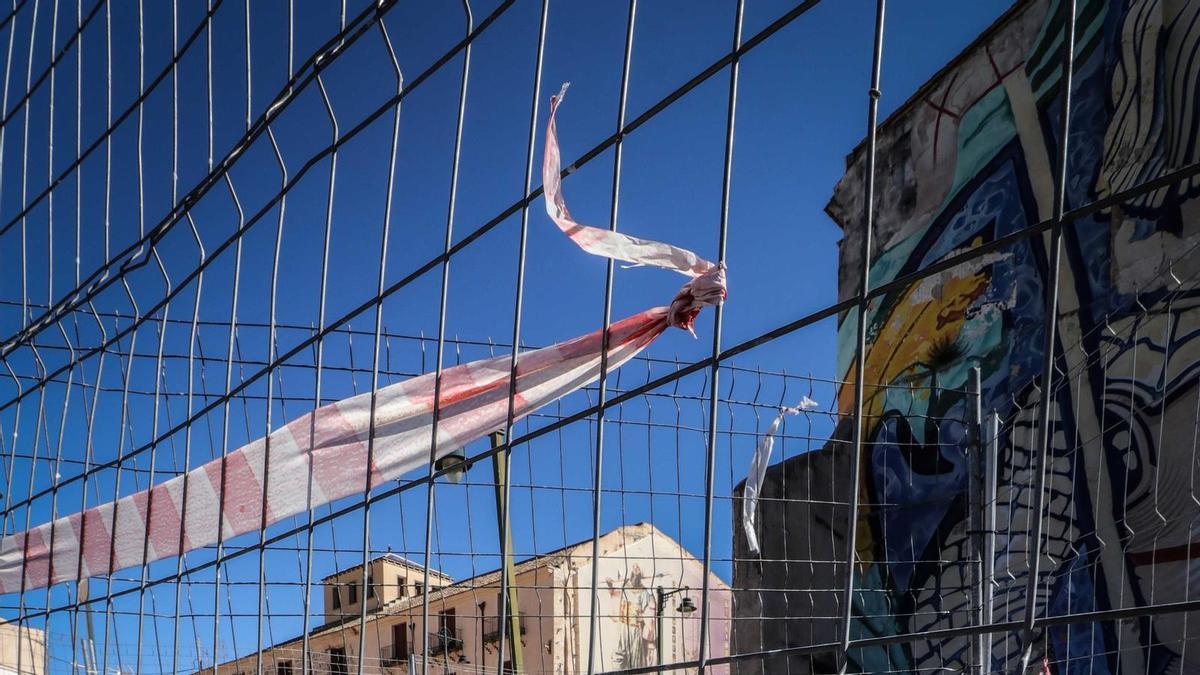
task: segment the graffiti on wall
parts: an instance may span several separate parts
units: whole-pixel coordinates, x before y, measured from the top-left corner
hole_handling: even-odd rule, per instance
[[[1067,384],[1053,389],[1050,490],[1071,495],[1070,508],[1050,509],[1037,602],[1049,613],[1074,613],[1186,598],[1189,575],[1196,576],[1192,527],[1200,516],[1187,471],[1160,471],[1165,467],[1193,467],[1195,426],[1200,362],[1200,295],[1186,281],[1200,272],[1199,256],[1186,255],[1200,240],[1200,178],[1192,178],[1090,214],[1064,230],[1056,359]],[[861,528],[859,586],[857,633],[862,637],[946,627],[945,613],[967,607],[966,585],[964,566],[917,563],[962,559],[966,541],[964,427],[929,420],[966,419],[968,370],[981,368],[983,405],[1006,418],[998,524],[1002,531],[1023,532],[1031,523],[1045,317],[1049,239],[1034,236],[877,299],[867,310],[866,382],[900,386],[867,388],[868,446],[863,464],[864,502],[892,505]],[[880,131],[879,249],[870,266],[871,283],[877,285],[1054,216],[1053,177],[1063,99],[1060,56],[1064,24],[1058,0],[1022,2],[986,37],[927,87]],[[1200,0],[1078,0],[1065,209],[1078,208],[1200,160]],[[1066,672],[1175,672],[1200,667],[1200,656],[1183,648],[1188,621],[1052,629],[1037,641]],[[900,670],[969,663],[968,642],[962,640],[858,652],[860,670]],[[997,600],[997,621],[1023,617],[1028,540],[1014,537],[1003,542],[997,571],[1012,581]],[[862,211],[860,156],[836,190],[828,211],[852,234]],[[840,323],[839,369],[852,380],[856,317],[850,313]],[[993,646],[994,665],[1009,662],[1024,646],[1012,639]],[[857,277],[856,246],[842,246],[842,279]],[[840,393],[840,409],[851,411],[853,386]]]

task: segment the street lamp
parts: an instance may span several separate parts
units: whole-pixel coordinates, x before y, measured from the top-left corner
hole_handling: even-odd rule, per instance
[[[666,605],[666,599],[674,595],[689,592],[688,586],[669,591],[665,591],[662,586],[657,587],[656,618],[656,650],[658,665],[663,666],[663,621]],[[687,615],[693,613],[697,609],[690,596],[684,595],[676,609],[682,614]]]
[[[467,462],[467,458],[464,450],[461,448],[450,452],[435,461],[434,468],[438,471],[447,470],[445,475],[449,482],[457,484],[461,480],[463,473],[471,468],[471,464]]]

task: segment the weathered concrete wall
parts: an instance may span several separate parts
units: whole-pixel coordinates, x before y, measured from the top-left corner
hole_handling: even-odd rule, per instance
[[[850,455],[846,448],[829,447],[771,466],[766,475],[760,497],[762,555],[756,558],[748,550],[741,519],[742,499],[735,500],[733,525],[734,539],[734,599],[733,654],[835,642],[839,639],[838,630],[842,601],[840,589],[844,586],[845,567],[832,562],[844,558]],[[735,663],[734,673],[789,673],[793,674],[837,672],[834,654],[818,653],[745,660]],[[739,485],[734,494],[740,495],[743,488]]]

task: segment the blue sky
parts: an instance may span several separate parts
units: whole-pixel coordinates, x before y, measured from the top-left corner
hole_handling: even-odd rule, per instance
[[[875,3],[863,0],[818,3],[741,60],[727,248],[730,290],[721,343],[731,346],[835,302],[838,229],[822,211],[849,153],[864,135]],[[713,76],[625,138],[618,225],[622,231],[687,247],[712,260],[717,257],[728,69]],[[504,12],[473,45],[454,229],[457,242],[522,197],[540,3],[521,1]],[[705,373],[684,378],[677,390],[690,401],[678,414],[648,399],[626,406],[630,418],[686,426],[676,435],[613,424],[606,445],[603,528],[650,519],[698,555],[702,549],[703,441]],[[423,81],[402,103],[393,209],[384,280],[390,285],[440,253],[445,228],[461,54]],[[534,160],[539,164],[547,102],[563,80],[573,83],[558,120],[565,165],[609,136],[615,128],[628,5],[561,2],[550,6]],[[17,227],[0,237],[2,298],[21,300],[23,249],[28,300],[42,304],[75,285],[75,222],[81,222],[80,264],[85,275],[104,260],[104,146],[83,162],[79,214],[74,211],[76,173],[55,190],[52,237],[45,200]],[[393,117],[388,110],[337,152],[326,316],[336,320],[375,294]],[[74,50],[58,69],[53,115],[46,86],[30,99],[28,153],[22,141],[26,111],[12,116],[3,150],[0,207],[4,223],[20,210],[25,156],[30,196],[46,185],[49,131],[55,133],[54,175],[73,159],[77,103],[84,146],[105,129],[107,86],[103,9],[82,39],[82,99],[77,101]],[[545,488],[513,491],[516,551],[544,552],[591,535],[590,464],[596,425],[588,421],[515,451],[515,483]],[[734,3],[642,1],[637,12],[626,119],[632,120],[727,52],[731,46]],[[600,327],[606,264],[577,250],[547,219],[539,201],[530,209],[521,338],[528,345],[545,345]],[[1008,1],[897,0],[889,7],[881,113],[885,116],[1008,6]],[[114,253],[157,224],[171,206],[171,87],[158,86],[144,104],[140,214],[136,114],[113,135],[109,246]],[[469,244],[451,263],[447,335],[506,343],[512,337],[519,213]],[[316,321],[330,163],[319,160],[287,196],[277,305],[279,322],[306,325]],[[474,486],[438,487],[437,565],[457,578],[490,571],[498,562],[487,464],[469,474]],[[212,104],[214,158],[222,158],[246,129],[245,5],[227,0],[214,13]],[[343,134],[381,106],[397,87],[378,30],[370,31],[324,72],[323,79]],[[409,83],[462,37],[463,17],[456,2],[400,2],[383,19]],[[209,170],[204,35],[179,65],[179,194],[189,191]],[[251,6],[250,116],[257,119],[284,85],[289,58],[284,3],[264,2]],[[736,366],[835,378],[835,324],[828,320],[738,356]],[[332,131],[316,86],[309,86],[272,125],[291,176],[330,140]],[[238,316],[243,321],[266,321],[277,212],[273,207],[242,239]],[[372,547],[422,557],[426,490],[414,489],[372,508]],[[435,267],[382,302],[382,323],[393,333],[436,336],[440,273]],[[151,439],[152,399],[134,397],[121,441],[121,397],[104,394],[93,434],[97,458],[110,459]],[[113,6],[112,108],[119,115],[138,96],[138,6],[125,1]],[[583,223],[608,225],[614,154],[609,148],[563,182],[572,213]],[[716,495],[727,497],[746,470],[763,406],[728,406],[721,421],[731,431],[718,451]],[[193,466],[262,434],[266,406],[253,401],[231,404],[228,443],[220,443],[221,408],[194,425]],[[617,386],[633,386],[711,351],[712,311],[697,322],[698,340],[671,330],[645,354],[662,362],[629,366]],[[265,643],[299,633],[297,553],[282,547],[266,556],[274,614]],[[654,269],[616,269],[613,318],[668,302],[684,278]],[[248,217],[279,189],[280,172],[264,137],[248,148],[229,176]],[[159,251],[179,296],[169,304],[169,319],[191,319],[196,284],[179,284],[200,260],[186,221],[163,238]],[[209,255],[233,232],[238,216],[223,183],[204,196],[190,211]],[[304,3],[295,14],[293,52],[297,66],[339,28],[337,3]],[[360,511],[317,529],[317,541],[342,552],[314,558],[315,577],[359,560]],[[231,246],[207,267],[198,306],[202,320],[229,318],[235,251]],[[170,5],[144,3],[146,84],[165,66],[171,52]],[[732,373],[722,374],[729,401],[793,401],[806,392]],[[730,505],[719,498],[714,517],[714,571],[730,581]],[[253,648],[256,620],[252,616],[222,621],[221,658]],[[352,348],[340,337],[326,342],[326,364],[362,366],[372,353],[369,337],[358,336]],[[71,394],[62,455],[79,458],[86,443],[82,395]],[[744,38],[749,38],[792,8],[791,2],[746,2]],[[312,355],[305,351],[281,371],[291,397],[312,396]],[[10,86],[23,92],[32,10],[18,17]],[[139,329],[132,380],[151,388],[157,334]],[[162,277],[151,265],[127,275],[142,310],[163,297]],[[58,452],[57,438],[36,438],[37,403],[21,408],[22,451]],[[49,62],[52,4],[42,2],[32,51],[34,74]],[[368,388],[370,378],[328,372],[321,397],[334,400]],[[188,611],[212,613],[212,572],[197,572]],[[112,356],[99,373],[94,360],[77,375],[121,388],[121,359]],[[193,635],[211,653],[211,623],[189,624],[177,652],[194,661]],[[244,359],[266,358],[266,331],[245,329],[237,335]],[[410,343],[395,347],[396,368],[419,372],[433,363]],[[220,600],[225,611],[254,613],[254,589],[238,587]],[[131,313],[131,303],[118,284],[95,299],[99,311]],[[228,331],[211,326],[199,336],[207,356],[224,360]],[[203,19],[203,4],[180,3],[180,41]],[[47,428],[57,429],[65,389],[50,387],[46,399]],[[159,466],[181,466],[181,435],[159,446]],[[176,325],[164,337],[165,351],[187,354],[187,326]],[[227,579],[254,580],[257,555],[229,564]],[[294,399],[273,408],[276,426],[312,408]],[[131,649],[133,619],[119,618],[112,652]],[[186,387],[187,367],[176,361],[163,375],[167,390]],[[185,414],[179,397],[159,409],[163,430]],[[19,308],[3,307],[0,322],[6,336],[23,325]],[[224,367],[215,362],[205,371],[207,391],[223,390]],[[28,496],[28,463],[16,462],[14,497]],[[795,435],[823,437],[828,419],[817,416]],[[74,5],[60,8],[60,41],[74,24]],[[49,518],[50,501],[42,498],[28,514],[34,524]],[[172,612],[172,587],[152,594],[160,612]],[[20,373],[34,372],[28,349],[10,359]],[[169,651],[170,619],[158,621],[160,652]],[[280,331],[281,350],[307,337],[303,331]],[[349,322],[358,331],[374,327],[373,309]],[[800,440],[781,449],[786,457],[820,445]],[[590,404],[582,392],[562,403],[566,413]],[[43,462],[30,480],[38,490],[51,483]],[[494,1],[472,3],[477,22],[494,11]],[[80,319],[81,341],[96,341],[96,326]],[[828,407],[833,389],[821,384],[811,395]],[[446,360],[479,358],[489,350],[476,346]],[[62,490],[61,503],[80,504],[78,486]],[[94,481],[101,495],[112,495],[114,475]],[[17,418],[12,407],[0,414],[7,435]],[[54,618],[51,633],[68,634],[68,617]],[[152,566],[151,577],[175,571],[169,560]],[[126,596],[117,609],[137,611],[136,596]],[[51,592],[52,605],[69,600],[61,587]],[[49,348],[43,356],[52,366],[64,358]],[[202,551],[187,558],[190,566],[212,557]],[[346,15],[357,16],[364,3],[350,2]],[[24,526],[23,508],[6,527]],[[246,392],[265,394],[263,380]],[[44,594],[26,600],[44,607]]]

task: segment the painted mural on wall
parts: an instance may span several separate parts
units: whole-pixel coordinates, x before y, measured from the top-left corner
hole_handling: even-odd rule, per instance
[[[657,588],[673,592],[663,609],[663,664],[698,659],[701,622],[700,612],[684,613],[678,610],[682,597],[689,597],[696,607],[701,603],[704,574],[703,564],[673,541],[645,524],[630,526],[656,535],[615,539],[608,543],[614,549],[602,551],[598,572],[597,641],[598,657],[595,663],[596,671],[654,667],[660,664],[657,648]],[[581,545],[568,564],[569,576],[564,579],[570,610],[565,614],[584,618],[568,621],[565,652],[569,655],[563,664],[564,672],[587,672],[589,581],[592,573],[590,547]],[[714,574],[709,573],[709,628],[707,637],[710,657],[729,655],[731,632],[732,596],[729,586]],[[729,675],[729,664],[710,665],[708,670],[717,675]],[[687,669],[665,669],[665,673],[684,673]]]
[[[656,588],[660,586],[673,590],[685,587],[692,590],[686,594],[698,603],[702,581],[702,569],[697,565],[688,565],[679,570],[659,571],[653,574],[643,571],[643,562],[627,562],[623,568],[613,563],[611,571],[602,578],[601,615],[601,640],[605,653],[603,663],[604,669],[633,669],[658,665],[657,643]],[[663,663],[692,660],[698,657],[700,619],[698,611],[691,615],[680,614],[676,609],[681,595],[671,597],[664,608]],[[716,583],[710,590],[710,637],[713,655],[728,654],[731,605],[730,592],[724,584]],[[710,666],[713,673],[728,674],[728,664]],[[670,673],[685,671],[665,670]]]
[[[1053,431],[1047,481],[1052,496],[1038,597],[1047,614],[1063,614],[1197,598],[1188,578],[1200,575],[1200,545],[1192,543],[1200,520],[1200,501],[1193,486],[1200,359],[1200,250],[1200,178],[1192,178],[1088,215],[1065,233],[1056,353],[1061,385],[1053,388]],[[1043,345],[1048,238],[1033,237],[881,298],[869,308],[866,382],[899,386],[868,389],[869,445],[864,461],[864,501],[894,505],[864,520],[857,549],[868,564],[859,569],[859,616],[856,627],[859,636],[914,632],[949,626],[947,615],[968,607],[964,566],[916,562],[960,560],[966,555],[966,438],[964,425],[929,421],[966,419],[965,387],[970,367],[982,368],[984,409],[996,409],[1007,422],[1001,449],[999,528],[1017,535],[999,543],[997,621],[1022,618],[1031,516]],[[881,130],[877,249],[869,274],[876,285],[1052,217],[1054,204],[1052,176],[1063,97],[1060,62],[1063,23],[1058,0],[1030,0],[926,88]],[[1200,0],[1078,0],[1066,208],[1083,206],[1200,160]],[[1200,637],[1200,615],[1176,615],[1176,620],[1052,629],[1035,637],[1035,664],[1046,653],[1055,672],[1155,673],[1200,671],[1200,651],[1184,639]],[[967,640],[858,652],[858,668],[868,671],[964,666],[970,661]],[[855,229],[862,214],[862,156],[858,156],[837,188],[828,210],[847,230],[841,261],[842,295],[852,295],[859,268]],[[852,379],[856,316],[842,319],[839,369]],[[1024,645],[1012,638],[993,644],[993,665],[1013,664]],[[849,412],[853,387],[841,391],[840,408]]]
[[[619,668],[633,668],[655,665],[656,661],[656,594],[647,584],[651,582],[642,571],[640,564],[634,563],[626,579],[609,577],[604,580],[605,588],[611,602],[616,604],[618,610],[609,616],[608,620],[615,625],[617,644],[612,658]]]

